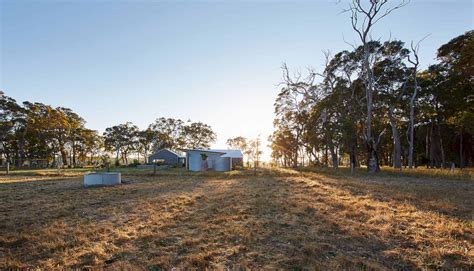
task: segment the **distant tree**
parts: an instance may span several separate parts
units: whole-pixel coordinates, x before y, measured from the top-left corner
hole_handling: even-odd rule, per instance
[[[154,149],[157,150],[165,148],[169,148],[175,150],[183,147],[184,143],[183,134],[184,123],[181,119],[166,118],[162,117],[157,119],[156,119],[154,123],[150,125],[150,129],[155,132],[156,136],[155,135]]]
[[[142,153],[144,157],[146,164],[148,161],[148,155],[151,150],[152,150],[153,146],[153,145],[156,141],[157,137],[157,133],[150,128],[138,132],[138,151]]]
[[[72,154],[72,166],[76,166],[76,160],[78,149],[78,143],[82,140],[81,138],[85,129],[85,120],[76,113],[72,111],[72,110],[68,108],[61,107],[56,110],[60,110],[61,113],[65,115],[66,120],[67,124],[67,128],[66,133],[68,138],[66,140],[70,143],[70,147]]]
[[[194,123],[190,123],[184,126],[182,132],[182,138],[184,142],[184,147],[192,149],[202,149],[209,148],[211,143],[214,143],[216,140],[216,135],[210,126],[201,122]]]
[[[250,140],[248,146],[249,146],[246,153],[249,158],[249,160],[253,162],[254,167],[254,171],[256,171],[257,167],[259,166],[260,160],[261,155],[262,155],[260,138],[258,136],[257,138]]]
[[[114,126],[106,129],[104,133],[105,145],[106,150],[114,151],[116,154],[116,159],[118,162],[121,153],[123,162],[128,165],[128,156],[131,152],[135,150],[137,146],[137,136],[139,131],[138,127],[134,125],[130,122],[125,122],[127,123]]]
[[[78,146],[80,153],[80,157],[83,162],[87,162],[88,155],[89,157],[88,164],[93,164],[94,158],[100,158],[102,150],[104,146],[104,142],[103,138],[99,135],[97,131],[85,128],[80,131]]]
[[[315,76],[312,72],[305,78],[299,73],[292,77],[286,64],[283,64],[282,68],[283,74],[283,82],[281,83],[282,87],[277,97],[274,105],[275,109],[276,118],[273,125],[278,129],[286,130],[294,134],[297,144],[293,145],[294,150],[292,151],[293,159],[291,159],[295,168],[298,164],[298,159],[300,154],[304,151],[304,147],[308,148],[307,143],[303,140],[303,136],[306,131],[306,121],[309,116],[309,109],[318,99],[314,82]]]
[[[244,152],[248,147],[248,143],[246,138],[242,136],[238,136],[234,138],[229,138],[226,142],[228,146],[232,149],[236,149],[240,150]]]
[[[236,137],[227,139],[226,144],[227,142],[228,147],[232,149],[236,149],[241,151],[245,157],[248,162],[247,151],[248,153],[249,144],[248,140],[244,137],[242,136],[238,136]]]
[[[298,144],[296,139],[293,133],[286,127],[279,127],[279,129],[274,132],[269,138],[270,146],[272,150],[271,156],[278,164],[282,166],[289,167],[295,164],[294,160],[296,157],[294,154],[295,147],[294,149],[295,144]]]
[[[0,155],[4,155],[6,160],[10,162],[14,153],[24,158],[24,144],[25,140],[24,136],[26,120],[25,110],[13,99],[7,96],[1,91],[0,98]]]

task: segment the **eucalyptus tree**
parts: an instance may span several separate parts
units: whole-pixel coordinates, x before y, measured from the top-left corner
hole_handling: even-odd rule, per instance
[[[153,148],[153,146],[157,140],[157,133],[149,127],[147,129],[139,131],[137,135],[137,139],[138,143],[137,148],[137,152],[143,154],[145,162],[146,163],[148,163],[148,155],[151,151]]]
[[[95,130],[85,128],[80,130],[80,133],[78,137],[77,147],[79,152],[79,159],[83,162],[91,164],[95,163],[94,162],[94,158],[99,158],[104,147],[104,141],[103,137],[99,135],[99,133]]]
[[[293,160],[297,159],[294,153],[295,149],[294,146],[299,143],[297,142],[293,132],[287,127],[283,126],[277,126],[278,129],[274,131],[272,135],[269,138],[270,146],[272,150],[271,156],[279,165],[283,166],[288,167],[292,166],[298,162]],[[317,154],[314,158],[317,159]]]
[[[472,138],[472,132],[474,124],[474,55],[474,30],[470,30],[465,33],[454,38],[439,48],[437,53],[437,57],[440,62],[436,68],[440,71],[439,75],[441,79],[439,82],[440,92],[438,93],[440,106],[442,109],[440,114],[447,125],[446,129],[455,129],[455,134],[460,135],[458,140],[459,150],[458,160],[460,167],[464,167],[464,151],[474,152]],[[438,135],[441,137],[440,127],[438,127]],[[465,142],[464,138],[468,139]]]
[[[191,122],[183,126],[181,139],[183,140],[184,147],[192,149],[205,149],[210,147],[210,145],[216,141],[217,137],[215,133],[212,129],[210,125],[205,124],[201,122]]]
[[[364,137],[367,149],[367,168],[369,172],[375,172],[379,170],[379,165],[377,155],[377,146],[380,138],[383,132],[376,138],[372,130],[373,105],[373,101],[375,78],[373,69],[374,59],[371,58],[371,53],[373,42],[371,34],[374,27],[377,23],[395,10],[404,6],[408,3],[404,0],[398,1],[395,5],[389,6],[395,1],[391,1],[385,0],[379,0],[369,1],[365,4],[363,0],[352,0],[348,7],[345,11],[350,13],[351,17],[351,26],[356,33],[363,48],[362,69],[362,73],[364,82],[367,113],[365,126]]]
[[[227,139],[226,144],[232,149],[237,149],[242,151],[243,153],[248,147],[248,139],[242,136],[238,136],[236,137]]]
[[[139,130],[137,126],[130,122],[125,123],[110,127],[106,129],[103,135],[105,140],[104,143],[106,150],[112,151],[116,153],[116,161],[119,161],[120,155],[122,156],[122,161],[126,164],[128,164],[128,155],[136,149],[137,145],[137,138]]]
[[[25,126],[26,118],[24,109],[13,99],[7,96],[1,91],[0,96],[0,154],[3,154],[8,162],[10,162],[13,151],[16,145],[17,147],[17,152],[18,156],[24,158],[24,140],[25,142],[24,133],[26,128]],[[22,136],[20,140],[16,140],[18,135]]]
[[[340,104],[339,111],[341,113],[339,121],[342,129],[341,145],[349,155],[349,162],[351,166],[358,166],[357,154],[359,134],[358,128],[360,125],[362,115],[361,111],[363,99],[364,99],[361,86],[361,57],[357,50],[352,51],[344,50],[334,55],[326,65],[324,73],[328,77],[334,77],[336,87],[332,88],[337,90],[338,100]]]
[[[414,123],[415,113],[414,111],[415,107],[415,103],[418,93],[418,76],[419,58],[418,54],[420,43],[419,41],[415,46],[412,40],[411,45],[411,52],[413,56],[408,55],[408,62],[412,64],[413,91],[410,97],[409,104],[409,111],[410,109],[409,117],[408,140],[408,164],[409,168],[413,168],[414,136],[414,128],[415,124]]]
[[[274,105],[275,109],[276,118],[273,125],[278,129],[286,129],[292,133],[294,133],[294,137],[297,143],[293,147],[292,155],[294,155],[293,163],[293,167],[298,166],[298,159],[299,155],[304,156],[304,150],[312,148],[303,140],[303,136],[307,131],[307,120],[309,116],[309,111],[312,105],[314,105],[318,99],[317,94],[317,89],[314,83],[315,77],[315,73],[310,71],[308,76],[305,77],[299,72],[291,76],[288,68],[286,64],[283,64],[282,68],[283,74],[283,82],[279,85],[283,85],[278,95]]]
[[[405,93],[409,77],[407,68],[405,64],[405,60],[409,54],[409,50],[405,48],[403,41],[389,41],[375,45],[379,56],[377,61],[374,65],[374,74],[376,79],[374,84],[380,96],[380,102],[387,111],[387,115],[392,132],[393,148],[392,160],[394,168],[402,168],[402,163],[401,159],[402,153],[402,149],[399,128],[403,125],[399,122],[403,115],[401,102],[406,93]]]
[[[59,110],[63,115],[64,113],[65,120],[67,124],[67,128],[65,132],[67,139],[66,139],[69,143],[72,155],[72,159],[71,160],[72,166],[76,166],[76,160],[78,148],[78,142],[81,141],[81,137],[85,128],[85,120],[76,113],[68,108],[60,107],[56,110]]]
[[[157,150],[165,148],[169,148],[175,150],[184,147],[183,130],[185,123],[181,119],[167,118],[163,117],[156,119],[154,123],[150,125],[151,130],[153,130],[156,134],[154,145],[154,149]]]

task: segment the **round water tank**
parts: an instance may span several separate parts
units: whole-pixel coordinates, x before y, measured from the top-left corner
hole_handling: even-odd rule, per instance
[[[121,173],[117,172],[103,172],[99,173],[93,173],[85,174],[84,177],[84,186],[106,185],[116,185],[121,183]]]
[[[218,157],[214,162],[214,170],[217,171],[229,171],[230,169],[230,157]]]

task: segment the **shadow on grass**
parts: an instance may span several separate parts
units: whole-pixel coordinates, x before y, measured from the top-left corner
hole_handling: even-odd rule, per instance
[[[394,193],[412,179],[399,183],[395,180],[388,182],[373,180],[368,183],[367,178],[308,171],[300,172],[288,169],[261,169],[254,175],[254,171],[212,172],[193,173],[177,169],[171,169],[152,176],[148,173],[123,173],[127,185],[83,189],[81,178],[24,183],[2,184],[0,192],[0,246],[7,246],[7,253],[27,264],[47,269],[57,265],[73,267],[96,266],[114,269],[127,265],[169,269],[173,267],[196,268],[240,267],[278,269],[320,268],[325,269],[396,269],[465,267],[461,262],[466,260],[456,253],[454,260],[446,253],[439,257],[450,265],[431,265],[422,260],[416,262],[408,257],[409,252],[420,254],[434,245],[428,236],[419,243],[405,236],[403,227],[415,227],[413,223],[426,223],[415,216],[409,221],[381,221],[380,227],[389,225],[388,233],[382,232],[368,222],[377,213],[374,205],[380,204],[380,210],[388,212],[399,206],[389,206],[388,202],[403,205],[411,204],[424,213],[423,208]],[[343,196],[355,202],[364,199],[368,201],[362,210],[356,209],[351,201],[345,202]]]
[[[266,176],[252,179],[233,179],[220,184],[212,183],[203,192],[194,203],[172,217],[171,227],[158,228],[149,232],[162,232],[161,236],[150,235],[139,238],[133,242],[133,249],[115,257],[119,261],[135,254],[134,250],[150,252],[153,256],[147,263],[154,267],[167,269],[172,267],[185,268],[213,268],[217,262],[219,266],[233,269],[238,268],[278,268],[291,269],[332,267],[337,268],[379,268],[386,267],[398,269],[414,268],[414,264],[397,257],[388,257],[383,253],[387,249],[397,245],[399,240],[382,241],[373,235],[355,235],[343,227],[350,227],[350,221],[335,220],[337,214],[331,202],[324,201],[324,205],[330,206],[328,212],[311,207],[311,198],[300,199],[295,196],[308,192],[303,190],[294,191],[294,184]],[[340,222],[349,223],[341,226]]]
[[[375,198],[400,202],[408,202],[419,209],[441,214],[450,217],[463,220],[467,220],[471,218],[474,207],[474,198],[470,195],[469,191],[474,191],[474,182],[467,180],[460,180],[405,176],[401,176],[392,173],[384,174],[369,174],[365,172],[351,175],[349,170],[344,169],[303,169],[302,171],[308,178],[316,178],[320,181],[328,184],[345,188],[347,192],[356,193],[353,195],[370,195]],[[321,176],[333,178],[341,182],[335,182]]]

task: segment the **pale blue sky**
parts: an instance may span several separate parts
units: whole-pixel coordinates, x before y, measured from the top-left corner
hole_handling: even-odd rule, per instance
[[[356,38],[351,30],[348,14],[339,14],[345,6],[344,0],[337,6],[335,0],[317,1],[78,1],[1,1],[0,35],[1,43],[0,89],[19,101],[37,101],[56,106],[70,107],[86,119],[87,126],[102,132],[107,127],[129,121],[144,129],[158,117],[172,117],[204,122],[211,125],[218,135],[217,147],[225,147],[225,139],[239,135],[253,137],[260,133],[264,142],[273,129],[273,106],[281,76],[280,66],[284,61],[293,69],[304,69],[309,66],[321,69],[323,61],[322,51],[328,49],[334,52],[350,47],[342,40],[352,41]],[[423,66],[433,63],[436,50],[440,45],[473,28],[473,0],[435,1],[412,0],[409,5],[393,14],[376,27],[374,37],[386,38],[390,36],[409,42],[431,34],[421,47],[421,61]]]

